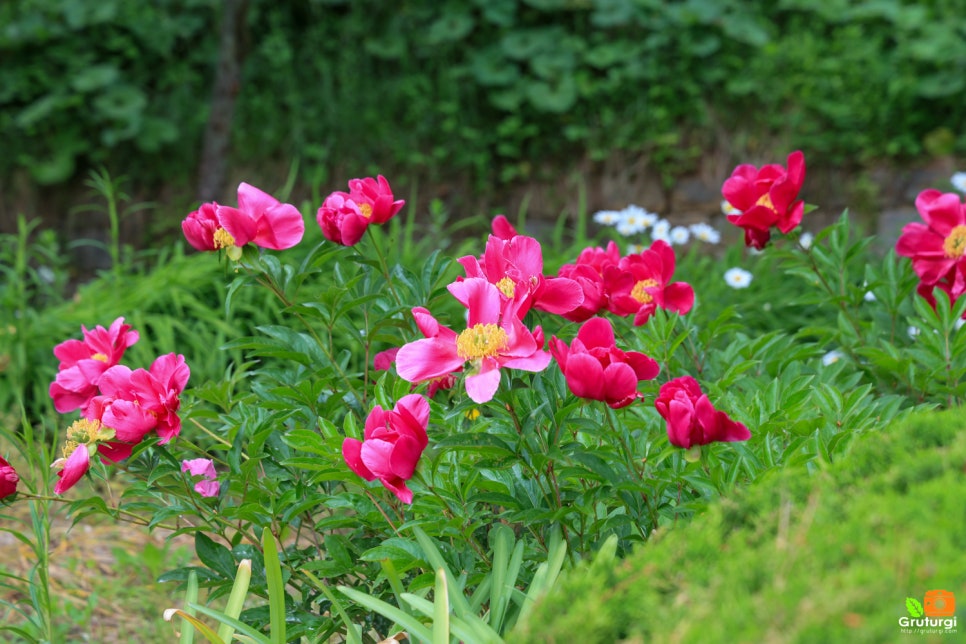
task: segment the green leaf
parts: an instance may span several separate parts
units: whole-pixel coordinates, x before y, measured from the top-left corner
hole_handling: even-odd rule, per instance
[[[195,536],[195,544],[196,552],[200,560],[212,570],[229,579],[234,578],[236,568],[234,559],[227,547],[215,542],[204,533],[198,532]]]
[[[923,616],[923,608],[921,604],[917,599],[910,597],[906,599],[906,606],[909,613],[911,617],[916,618]]]

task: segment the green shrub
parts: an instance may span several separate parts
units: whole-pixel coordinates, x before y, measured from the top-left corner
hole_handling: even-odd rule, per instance
[[[556,588],[537,605],[528,624],[511,641],[552,642],[583,642],[650,641],[750,642],[765,641],[883,642],[897,640],[907,597],[921,598],[928,589],[962,592],[966,560],[962,530],[966,514],[961,500],[966,492],[962,471],[966,456],[966,434],[961,432],[966,412],[956,409],[943,412],[920,412],[856,443],[851,453],[833,466],[811,473],[802,468],[787,468],[716,504],[686,527],[661,530],[623,562],[604,554],[561,578]]]

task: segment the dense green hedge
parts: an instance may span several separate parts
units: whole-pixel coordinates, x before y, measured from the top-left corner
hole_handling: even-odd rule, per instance
[[[821,472],[790,468],[762,480],[734,498],[722,500],[687,526],[658,534],[626,560],[618,562],[606,554],[563,577],[555,590],[538,605],[525,630],[512,641],[553,642],[680,641],[725,642],[795,641],[808,642],[880,642],[900,640],[898,619],[907,615],[905,601],[908,596],[921,601],[926,590],[943,589],[962,596],[966,559],[962,527],[966,518],[964,468],[966,461],[966,434],[962,430],[966,414],[961,408],[942,412],[919,412],[885,431],[863,436],[848,456]]]
[[[401,4],[369,0],[305,0],[283,3],[249,0],[242,51],[247,52],[237,111],[235,137],[237,161],[253,164],[300,158],[307,182],[325,181],[334,166],[360,172],[397,163],[415,172],[448,169],[473,174],[480,184],[530,176],[549,159],[559,162],[587,153],[596,158],[621,149],[649,153],[667,181],[718,142],[746,154],[771,141],[832,161],[966,151],[966,113],[960,108],[966,81],[966,19],[957,0],[768,0],[760,3],[743,0],[415,0]],[[0,176],[21,165],[40,182],[59,183],[91,161],[114,163],[132,172],[166,178],[192,170],[204,124],[218,44],[218,1],[174,0],[146,5],[114,0],[28,0],[0,5],[0,132],[8,152],[0,160]]]

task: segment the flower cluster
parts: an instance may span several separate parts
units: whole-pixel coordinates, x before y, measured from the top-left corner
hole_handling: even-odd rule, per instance
[[[896,254],[911,259],[913,269],[920,279],[917,292],[935,307],[934,290],[937,288],[946,293],[951,301],[957,300],[966,289],[966,205],[956,193],[943,193],[934,189],[926,189],[917,196],[916,207],[924,223],[912,222],[905,226],[896,244]]]
[[[614,226],[618,233],[626,237],[643,234],[647,234],[652,241],[662,241],[670,245],[684,245],[689,243],[692,239],[711,244],[720,243],[720,232],[709,224],[701,222],[689,225],[673,225],[666,219],[637,205],[632,204],[621,210],[604,210],[596,212],[593,217],[596,223],[607,226]],[[635,245],[632,250],[640,252],[639,248]]]
[[[52,466],[60,479],[54,488],[59,495],[72,487],[89,470],[91,457],[98,453],[105,462],[117,462],[128,457],[135,446],[153,432],[163,445],[180,433],[181,423],[179,415],[180,397],[191,372],[182,355],[169,354],[158,357],[148,369],[131,369],[119,363],[124,351],[138,340],[138,333],[118,317],[108,329],[98,326],[92,332],[82,327],[84,340],[69,339],[56,346],[53,352],[61,361],[58,373],[50,388],[50,394],[58,411],[64,413],[80,409],[81,417],[68,428],[63,454]]]
[[[649,230],[654,242],[622,257],[615,243],[582,249],[574,263],[563,265],[555,275],[545,273],[540,242],[518,232],[503,215],[496,217],[482,255],[458,258],[465,273],[447,286],[448,291],[465,310],[465,323],[452,329],[442,323],[427,309],[418,305],[411,310],[415,325],[423,337],[377,353],[372,364],[378,371],[394,368],[399,377],[415,386],[427,382],[429,397],[461,380],[470,399],[479,404],[491,401],[499,391],[502,369],[541,372],[555,359],[573,395],[603,403],[618,410],[642,398],[638,383],[658,377],[660,366],[644,353],[619,349],[611,321],[601,316],[633,317],[634,325],[645,325],[659,308],[684,316],[694,306],[694,291],[688,283],[672,281],[677,259],[671,245],[687,243],[692,237],[712,244],[720,240],[719,232],[705,224],[672,228],[667,221],[634,205],[622,211],[597,213],[595,219],[628,236]],[[342,455],[349,468],[366,481],[377,480],[404,503],[412,503],[413,495],[407,484],[415,472],[421,454],[428,444],[429,403],[427,396],[413,392],[398,400],[391,411],[375,405],[367,417],[363,438],[344,438]],[[301,240],[302,228],[293,225],[298,211],[245,184],[241,184],[238,210],[206,203],[184,221],[183,228],[190,243],[199,250],[234,249],[249,241],[267,248],[284,248]],[[123,367],[111,366],[81,394],[99,387],[106,402],[87,402],[93,413],[70,434],[74,445],[88,445],[83,454],[128,449],[146,433],[147,399],[131,405],[123,383],[134,376]],[[388,181],[383,176],[349,180],[349,192],[331,192],[315,216],[323,237],[334,243],[349,247],[359,242],[370,224],[383,224],[399,212],[405,201],[395,199]],[[739,432],[720,428],[722,415],[707,419],[708,398],[698,396],[696,419],[702,431],[685,430],[677,402],[668,425],[669,435],[688,434],[688,445],[717,440],[738,440]],[[571,343],[552,336],[547,351],[542,327],[527,324],[532,310],[582,323]],[[195,488],[203,496],[217,495],[217,483],[209,460],[184,461],[183,470],[204,478]],[[150,410],[162,442],[175,433],[157,410]],[[120,356],[116,350],[108,355],[114,363]],[[241,252],[228,252],[230,258],[240,259]],[[117,344],[120,330],[108,339]],[[248,229],[238,222],[245,213]],[[268,245],[266,238],[285,242]]]

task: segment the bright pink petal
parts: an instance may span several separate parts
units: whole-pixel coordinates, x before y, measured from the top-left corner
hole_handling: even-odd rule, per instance
[[[82,444],[77,446],[67,458],[62,469],[57,474],[59,479],[54,488],[54,492],[59,495],[64,493],[76,484],[88,470],[90,466],[90,457],[87,446]]]
[[[363,443],[357,439],[346,437],[343,442],[342,449],[343,457],[346,463],[353,472],[362,478],[368,481],[374,480],[376,477],[364,464],[361,457],[361,450]]]
[[[465,362],[457,353],[455,341],[449,342],[433,338],[411,341],[399,349],[396,359],[396,369],[399,376],[409,382],[419,382],[443,376],[460,370]]]
[[[634,371],[630,366],[624,363],[612,363],[603,370],[602,380],[605,399],[610,406],[616,409],[628,405],[639,396],[637,389],[638,380]]]
[[[588,354],[573,353],[568,360],[568,367],[565,374],[568,387],[575,396],[597,400],[604,401],[604,371],[599,361]]]
[[[500,373],[499,369],[491,369],[477,374],[465,376],[465,385],[467,393],[473,401],[481,404],[492,400],[499,386],[500,380]]]

